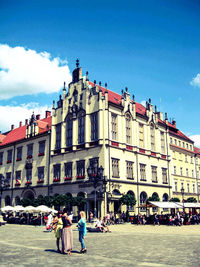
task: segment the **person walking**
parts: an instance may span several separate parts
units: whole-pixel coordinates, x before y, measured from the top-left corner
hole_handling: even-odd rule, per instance
[[[57,248],[57,252],[61,252],[60,247],[60,241],[62,233],[63,226],[62,215],[62,211],[59,211],[57,216],[54,218],[53,223],[53,229],[55,232],[56,242]]]
[[[78,223],[79,237],[79,241],[81,244],[81,249],[80,253],[86,253],[87,251],[86,247],[85,246],[84,238],[87,232],[86,227],[85,213],[86,212],[82,211],[81,210],[80,215],[81,218]]]
[[[51,212],[50,212],[47,218],[46,230],[47,230],[51,232],[52,230],[51,226],[52,227],[53,216]]]
[[[64,209],[63,212],[62,220],[63,224],[62,235],[62,253],[64,254],[66,250],[68,255],[71,255],[71,251],[73,246],[73,236],[72,227],[71,229],[72,222],[70,218],[66,209]]]

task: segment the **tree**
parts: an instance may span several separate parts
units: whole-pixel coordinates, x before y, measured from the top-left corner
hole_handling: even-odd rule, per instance
[[[168,201],[171,202],[180,202],[180,199],[176,197],[172,198]]]
[[[134,196],[135,195],[129,194],[123,194],[123,195],[119,200],[120,204],[128,206],[134,206],[136,204],[136,200]]]
[[[20,200],[20,205],[24,206],[22,207],[30,206],[31,205],[32,206],[34,202],[34,199],[26,198],[24,198]]]
[[[81,196],[76,196],[78,197],[72,197],[72,201],[71,199],[72,203],[72,206],[76,206],[80,207],[84,205],[86,202],[85,198]]]
[[[197,202],[196,198],[192,197],[189,197],[189,198],[184,201],[186,202],[188,202],[193,203],[191,202],[196,203]]]
[[[160,201],[160,198],[158,196],[154,195],[153,195],[147,199],[146,202],[153,201]]]

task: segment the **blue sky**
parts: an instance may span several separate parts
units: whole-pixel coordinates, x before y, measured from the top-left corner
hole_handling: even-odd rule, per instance
[[[7,116],[7,121],[0,119],[0,127],[3,132],[13,123],[17,125],[20,120],[19,114],[28,116],[25,110],[31,114],[33,108],[39,112],[39,108],[51,107],[53,99],[57,100],[61,87],[60,80],[70,81],[70,74],[75,66],[75,61],[78,56],[84,73],[89,70],[89,79],[108,83],[108,88],[119,93],[127,86],[131,95],[134,94],[137,102],[141,102],[151,98],[153,104],[157,106],[159,111],[168,112],[168,119],[176,119],[177,127],[189,136],[200,135],[200,111],[199,107],[200,87],[200,0],[185,0],[107,1],[66,1],[0,0],[0,48],[5,52],[0,53],[0,83],[2,78],[2,71],[9,73],[9,83],[4,82],[0,89],[0,112],[5,116],[6,110],[15,112],[15,108],[23,107],[17,116]],[[31,70],[31,66],[46,76],[40,88],[38,74]],[[35,51],[24,64],[30,65],[28,68],[22,66],[28,50]],[[46,63],[42,65],[33,59],[38,53]],[[17,57],[16,47],[24,48],[21,58]],[[20,70],[27,79],[19,81],[17,74]],[[52,67],[52,61],[57,58],[57,65]],[[53,77],[59,82],[54,84]],[[49,53],[45,57],[42,52]],[[11,62],[7,66],[6,62]],[[33,78],[30,74],[34,73]],[[5,56],[10,53],[9,57]]]

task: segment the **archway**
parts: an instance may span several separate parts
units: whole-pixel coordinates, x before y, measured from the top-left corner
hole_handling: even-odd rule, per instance
[[[167,202],[169,198],[168,194],[166,192],[164,195],[163,193],[162,201]]]
[[[15,205],[19,205],[20,203],[20,198],[21,197],[17,196],[15,198]]]
[[[35,197],[35,195],[33,191],[32,190],[28,190],[23,193],[23,198],[28,198],[33,200]]]

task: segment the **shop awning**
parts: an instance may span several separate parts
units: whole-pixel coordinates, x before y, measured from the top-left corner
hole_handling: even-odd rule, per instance
[[[183,207],[178,203],[172,202],[166,202],[152,201],[148,201],[147,205],[146,203],[144,203],[137,208],[142,208],[146,207],[149,208],[153,207],[164,208],[179,208]]]
[[[194,203],[188,202],[184,202],[184,205],[183,203],[179,203],[175,202],[181,206],[181,208],[185,207],[183,208],[200,208],[200,203]]]

